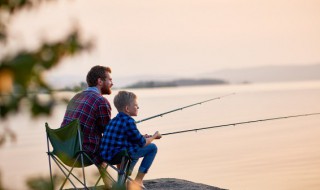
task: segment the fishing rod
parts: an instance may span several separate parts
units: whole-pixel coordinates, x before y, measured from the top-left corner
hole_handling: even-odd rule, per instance
[[[280,117],[276,117],[263,119],[247,121],[234,123],[219,125],[207,127],[192,129],[179,131],[162,134],[162,136],[170,135],[175,134],[190,132],[194,132],[193,131],[197,132],[197,131],[209,129],[223,127],[230,126],[234,126],[244,124],[259,122],[261,122],[275,120],[285,119],[297,117],[302,117],[315,115],[319,115],[320,113],[310,113],[306,114],[294,115]]]
[[[189,105],[179,108],[175,109],[159,114],[143,119],[135,122],[137,124],[154,118],[161,117],[167,114],[182,110],[186,108],[192,107],[198,105],[200,105],[207,102],[223,98],[229,96],[236,94],[234,93],[229,93],[231,94],[222,95],[224,96],[217,97],[203,101],[199,102]]]

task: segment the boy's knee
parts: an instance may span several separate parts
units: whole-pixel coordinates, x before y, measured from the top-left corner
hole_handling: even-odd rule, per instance
[[[150,148],[153,152],[157,152],[158,149],[157,146],[153,143],[152,143],[147,146],[150,146]]]

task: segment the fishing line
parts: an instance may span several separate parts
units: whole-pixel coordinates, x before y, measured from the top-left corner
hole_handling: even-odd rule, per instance
[[[143,119],[135,122],[137,124],[151,119],[164,116],[164,115],[178,111],[180,111],[186,108],[192,107],[198,105],[200,105],[207,102],[220,99],[228,96],[234,95],[236,93],[231,93],[229,94],[228,94],[221,96],[210,99],[203,101],[199,102],[189,105],[179,108],[175,109],[159,114]]]
[[[320,113],[310,113],[306,114],[294,115],[280,117],[276,117],[263,119],[254,120],[241,122],[227,124],[212,126],[208,127],[198,128],[186,130],[179,131],[162,134],[162,136],[170,135],[175,134],[190,132],[203,130],[215,128],[230,126],[234,126],[239,125],[252,123],[268,121],[275,120],[285,119],[297,117],[302,117],[315,115],[319,115]]]

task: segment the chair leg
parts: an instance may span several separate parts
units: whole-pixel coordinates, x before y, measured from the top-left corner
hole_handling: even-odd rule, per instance
[[[48,153],[49,167],[50,173],[51,185],[51,189],[54,190],[54,183],[52,174],[52,170],[51,159],[49,153]]]
[[[63,173],[65,175],[65,179],[60,188],[60,190],[62,190],[67,180],[69,180],[69,181],[73,186],[76,190],[76,186],[75,185],[70,178],[70,174],[72,176],[79,182],[83,185],[85,189],[88,189],[88,187],[79,179],[74,175],[73,174],[72,172],[79,157],[79,155],[78,155],[75,162],[74,163],[70,170],[67,169],[59,160],[54,157],[53,158],[53,159],[56,163],[57,165]],[[68,173],[68,174],[64,171],[66,170]]]
[[[86,183],[85,170],[84,172],[85,169],[84,168],[83,155],[82,153],[81,156],[82,170],[83,176],[84,186],[87,187]]]
[[[128,176],[128,172],[130,160],[125,156],[123,157],[122,158],[121,164],[118,172],[118,185],[124,185]]]
[[[63,169],[61,166],[64,166],[57,160],[53,159],[56,163],[57,165],[63,173],[65,176],[66,177],[60,188],[60,190],[62,190],[67,180],[69,180],[71,184],[72,184],[75,189],[76,187],[75,185],[69,178],[71,171],[72,173],[73,167],[70,171],[68,170],[66,168]],[[66,170],[68,171],[68,174],[65,174],[67,173],[63,170],[65,169]]]
[[[122,160],[120,169],[118,169],[112,165],[108,164],[106,168],[104,169],[105,171],[106,177],[110,179],[112,184],[117,184],[119,184],[122,188],[125,183],[127,179],[132,180],[128,176],[128,171],[130,163],[130,161],[128,157],[123,157]],[[75,190],[77,188],[70,178],[77,180],[80,183],[82,184],[84,189],[88,190],[90,189],[86,186],[85,182],[83,182],[76,176],[72,173],[74,169],[75,163],[69,169],[57,158],[53,155],[48,154],[49,163],[49,167],[51,180],[52,189],[50,190],[54,190],[54,179],[51,161],[51,159],[54,161],[61,171],[64,174],[65,178],[61,185],[59,189],[62,190],[64,187],[67,181],[69,181]],[[110,174],[110,173],[106,171],[109,166],[114,170],[118,172],[118,183],[117,182]],[[95,184],[94,188],[98,188],[96,187],[101,179],[101,175]],[[76,160],[79,160],[80,156],[79,154],[76,158]],[[83,180],[86,180],[85,176]],[[81,171],[85,172],[84,170]]]
[[[51,182],[51,189],[54,190],[54,183],[52,174],[52,170],[51,159],[50,150],[49,141],[48,134],[46,135],[47,139],[46,137],[47,143],[47,148],[48,152],[47,152],[49,163],[50,176]],[[47,122],[46,125],[48,125]]]

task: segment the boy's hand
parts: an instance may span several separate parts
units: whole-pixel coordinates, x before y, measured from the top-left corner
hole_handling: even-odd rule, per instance
[[[149,138],[153,136],[151,135],[146,134],[142,136],[146,137],[144,138]]]
[[[163,136],[157,131],[156,131],[153,136],[155,139],[159,139]]]

